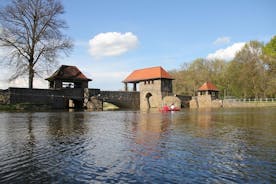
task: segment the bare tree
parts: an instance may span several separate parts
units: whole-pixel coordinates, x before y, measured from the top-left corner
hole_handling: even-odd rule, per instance
[[[0,46],[6,50],[7,62],[15,67],[15,73],[11,76],[11,80],[15,79],[23,75],[28,74],[29,84],[29,88],[33,88],[33,81],[35,74],[39,75],[41,67],[47,70],[57,59],[61,52],[67,55],[73,46],[72,41],[60,31],[66,28],[66,23],[59,17],[65,12],[60,0],[13,0],[6,6],[0,10]]]

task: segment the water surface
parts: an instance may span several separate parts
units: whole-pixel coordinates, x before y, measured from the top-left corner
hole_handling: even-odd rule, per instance
[[[184,110],[180,112],[170,113],[130,111],[86,112],[33,112],[11,113],[4,112],[0,113],[0,183],[276,183],[276,108],[234,108],[227,109]]]

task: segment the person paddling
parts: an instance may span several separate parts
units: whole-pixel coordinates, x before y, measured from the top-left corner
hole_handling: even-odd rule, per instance
[[[175,110],[175,106],[173,102],[170,107],[170,110]]]
[[[169,106],[168,108],[167,104],[164,105],[162,110],[165,111],[169,111]]]

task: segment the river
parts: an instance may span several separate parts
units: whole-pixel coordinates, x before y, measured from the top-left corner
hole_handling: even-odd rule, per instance
[[[179,112],[169,113],[130,111],[75,112],[0,112],[0,183],[276,183],[276,108],[234,108],[222,109],[211,109],[195,110],[185,109]]]

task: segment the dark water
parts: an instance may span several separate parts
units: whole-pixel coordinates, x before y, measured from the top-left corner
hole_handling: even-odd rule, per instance
[[[224,109],[186,110],[174,113],[163,113],[155,112],[145,113],[137,111],[91,112],[72,112],[0,113],[0,183],[7,183],[276,183],[276,108],[254,108],[252,109]]]

